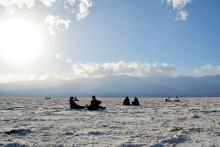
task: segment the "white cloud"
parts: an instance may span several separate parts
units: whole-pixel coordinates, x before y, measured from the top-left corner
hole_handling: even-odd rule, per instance
[[[52,5],[56,3],[56,0],[0,0],[0,5],[4,7],[5,8],[7,13],[9,14],[13,14],[16,9],[20,8],[20,9],[25,7],[29,9],[35,6],[36,2],[39,2],[43,4],[47,7],[51,7]]]
[[[58,1],[56,0],[38,0],[41,2],[46,6],[49,7],[53,6],[53,4],[54,4]]]
[[[3,6],[8,14],[13,14],[16,9],[25,7],[30,9],[31,8],[34,6],[35,2],[35,0],[0,0],[0,5]]]
[[[66,73],[62,75],[50,74],[0,74],[0,84],[3,83],[24,82],[39,81],[49,81],[64,80],[68,80],[80,78],[100,78],[108,76],[120,76],[127,75],[125,76],[144,77],[164,76],[171,77],[180,76],[182,72],[184,72],[185,69],[176,66],[172,64],[164,63],[149,63],[127,62],[121,61],[119,62],[97,63],[88,63],[80,64],[82,63],[72,65],[72,69],[70,73]],[[190,76],[205,76],[209,75],[220,74],[220,65],[215,66],[209,65],[204,65],[194,70],[194,75],[191,71]],[[67,63],[71,63],[73,61],[69,58],[65,58]]]
[[[82,20],[83,19],[87,16],[88,16],[90,12],[89,10],[91,6],[92,8],[92,0],[65,0],[64,3],[65,6],[63,6],[67,9],[72,10],[70,11],[76,15],[76,19],[78,20]]]
[[[181,69],[172,64],[162,63],[161,64],[155,63],[152,64],[148,63],[142,63],[142,64],[135,62],[127,62],[119,61],[121,62],[101,63],[103,64],[91,63],[79,64],[75,64],[72,66],[72,70],[74,77],[96,77],[111,76],[124,75],[141,77],[158,76],[165,76],[163,75],[170,76],[174,76],[177,71]]]
[[[70,14],[74,14],[75,17],[78,21],[83,19],[90,14],[89,9],[91,6],[92,8],[92,0],[0,0],[0,6],[2,6],[5,10],[7,14],[12,15],[14,14],[16,10],[24,8],[32,9],[31,8],[36,6],[38,2],[42,4],[49,9],[52,9],[53,6],[58,5],[62,5],[63,7],[63,9],[68,9],[68,11]],[[61,14],[57,15],[53,15],[53,14],[50,15],[46,14],[45,19],[46,24],[48,29],[50,33],[54,35],[56,32],[57,31],[62,31],[62,32],[68,29],[71,21],[71,18],[65,19],[63,19]]]
[[[186,10],[182,10],[178,12],[177,13],[176,20],[180,21],[178,20],[182,21],[180,20],[185,21],[186,21],[188,16],[188,12]]]
[[[169,6],[175,11],[176,11],[176,20],[181,21],[186,21],[188,16],[188,11],[186,10],[186,6],[192,2],[192,0],[161,0],[162,5],[163,4],[165,3]]]
[[[180,9],[178,10],[183,9],[184,9],[187,4],[191,3],[191,0],[164,0],[174,9]]]
[[[64,3],[64,8],[66,9],[70,9],[74,7],[75,7],[76,1],[77,0],[65,0]],[[73,12],[74,12],[74,11],[73,10]]]
[[[84,18],[88,15],[89,15],[89,8],[92,7],[92,1],[90,0],[79,0],[79,6],[78,4],[79,9],[76,15],[78,21],[79,20],[80,20]]]
[[[47,17],[46,15],[45,22],[47,25],[49,32],[54,35],[55,33],[55,31],[64,31],[68,29],[69,27],[69,23],[71,22],[68,18],[67,20],[65,19],[60,18],[60,16],[48,15]]]
[[[14,14],[14,13],[17,9],[21,9],[25,7],[29,9],[30,9],[35,6],[36,6],[37,3],[41,3],[45,6],[49,8],[53,7],[54,5],[59,4],[63,5],[63,8],[67,8],[67,6],[70,10],[70,13],[74,13],[74,16],[75,14],[77,20],[80,20],[85,18],[90,13],[89,10],[91,6],[92,8],[92,0],[0,0],[0,6],[3,6],[8,14]]]
[[[220,74],[220,65],[215,66],[211,65],[207,64],[209,65],[204,65],[194,70],[194,73],[200,75],[207,75]]]

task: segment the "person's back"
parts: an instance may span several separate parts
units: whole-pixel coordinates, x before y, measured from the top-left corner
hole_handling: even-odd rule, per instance
[[[180,102],[179,98],[176,96],[175,102]]]
[[[137,97],[135,97],[133,103],[132,101],[132,105],[140,105]]]
[[[123,105],[130,105],[130,101],[128,97],[127,96],[124,100]]]
[[[88,110],[92,110],[105,109],[105,107],[100,106],[101,102],[102,101],[97,100],[95,96],[92,96],[91,104],[87,107]]]
[[[97,107],[95,106],[99,106],[101,103],[102,102],[98,100],[94,98],[94,99],[91,100],[91,105]]]

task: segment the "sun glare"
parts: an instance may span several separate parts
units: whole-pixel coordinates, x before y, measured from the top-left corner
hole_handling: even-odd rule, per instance
[[[43,45],[43,37],[41,33],[40,32],[39,28],[30,22],[25,20],[19,19],[11,19],[0,25],[0,57],[8,61],[16,63],[27,63],[32,60],[36,58],[40,53],[42,51]]]

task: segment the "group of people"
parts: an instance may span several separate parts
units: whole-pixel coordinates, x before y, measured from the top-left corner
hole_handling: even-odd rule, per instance
[[[92,96],[92,99],[89,105],[82,106],[78,104],[77,105],[77,101],[79,101],[76,97],[72,97],[72,95],[69,100],[70,108],[71,109],[83,109],[92,110],[105,109],[106,107],[101,106],[102,101],[98,100],[97,100],[95,96]],[[123,102],[123,105],[130,106],[128,105],[132,105],[136,106],[140,105],[139,101],[137,97],[134,97],[134,99],[131,103],[129,98],[130,97],[126,96]],[[165,100],[165,102],[180,102],[179,98],[176,96],[174,100],[171,100],[170,96],[169,98],[168,96]]]
[[[79,101],[76,97],[72,97],[72,95],[69,100],[70,108],[71,109],[83,109],[92,110],[105,109],[106,107],[101,106],[102,101],[98,100],[97,100],[95,96],[92,96],[92,101],[91,99],[90,105],[86,105],[84,106],[77,104],[77,101]],[[130,101],[127,95],[126,98],[124,100],[123,105],[136,105],[134,106],[140,105],[139,102],[138,98],[136,97],[134,97],[134,102],[133,100],[130,104]]]
[[[51,97],[45,97],[45,99],[51,99]]]
[[[130,104],[130,100],[128,96],[126,96],[126,98],[124,100],[123,105],[136,105],[134,106],[140,105],[139,102],[138,98],[136,97],[134,97],[134,99]]]
[[[167,99],[166,97],[165,102],[180,102],[179,98],[178,98],[176,95],[175,100],[171,100],[169,96]]]
[[[92,99],[90,105],[82,106],[76,103],[76,101],[80,101],[75,97],[70,97],[69,101],[70,107],[70,109],[83,109],[92,110],[105,109],[105,107],[99,105],[103,102],[98,100],[97,100],[95,96],[92,96]]]

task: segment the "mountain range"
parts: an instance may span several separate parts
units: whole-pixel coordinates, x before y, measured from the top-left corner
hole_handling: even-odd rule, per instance
[[[69,95],[78,96],[89,96],[93,95],[105,97],[117,97],[126,96],[153,97],[178,96],[220,96],[220,75],[213,75],[215,76],[193,77],[186,76],[172,77],[145,77],[119,76],[113,76],[98,78],[86,78],[67,80],[57,80],[22,82],[9,83],[5,84],[0,84],[0,95],[3,96],[71,96]]]

